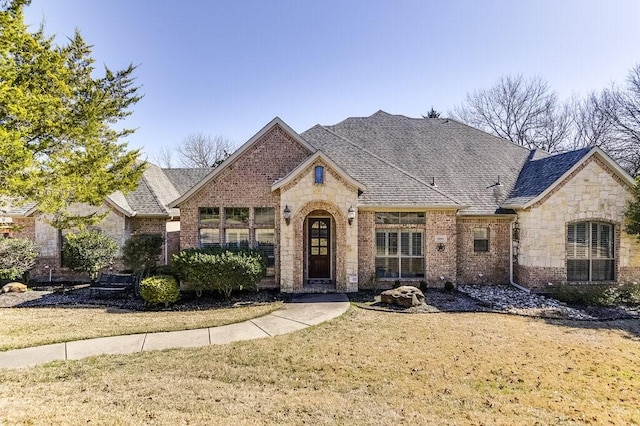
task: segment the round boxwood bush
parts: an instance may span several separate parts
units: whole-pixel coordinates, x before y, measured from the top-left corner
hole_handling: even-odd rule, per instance
[[[177,281],[173,276],[165,275],[159,275],[146,278],[140,284],[140,294],[145,301],[147,305],[165,304],[165,308],[179,299],[179,289]]]

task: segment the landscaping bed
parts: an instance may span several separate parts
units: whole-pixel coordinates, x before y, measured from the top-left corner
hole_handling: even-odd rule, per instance
[[[640,319],[640,305],[626,306],[594,306],[564,303],[550,297],[532,293],[528,293],[512,286],[500,285],[491,286],[483,285],[461,285],[455,290],[449,291],[431,288],[425,291],[425,305],[408,308],[381,303],[380,292],[366,291],[349,294],[349,299],[361,308],[392,312],[411,313],[463,312],[492,312],[553,319],[592,320]]]
[[[97,293],[89,288],[89,284],[58,284],[54,286],[42,286],[35,287],[24,293],[8,293],[0,295],[0,308],[15,307],[49,307],[62,306],[66,307],[79,306],[87,306],[110,307],[124,310],[137,311],[149,310],[142,299],[130,294],[107,295]],[[233,293],[230,298],[226,299],[217,293],[204,293],[200,298],[191,292],[182,292],[179,300],[174,304],[161,310],[176,311],[204,310],[240,306],[250,306],[281,301],[287,301],[291,298],[288,294],[269,289],[256,292],[248,291]]]

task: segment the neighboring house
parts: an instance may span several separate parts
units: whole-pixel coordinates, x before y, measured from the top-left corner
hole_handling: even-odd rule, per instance
[[[369,117],[347,119],[333,126],[316,126],[299,135],[277,117],[220,165],[169,205],[180,210],[180,248],[225,244],[256,246],[270,252],[271,276],[263,282],[287,292],[354,291],[364,287],[391,285],[397,281],[442,286],[444,282],[494,284],[510,283],[542,291],[548,284],[639,281],[640,275],[640,246],[635,238],[623,232],[623,213],[635,181],[597,147],[552,156],[540,151],[532,151],[449,119],[413,119],[380,111]]]
[[[367,118],[349,118],[333,126],[316,126],[299,135],[277,117],[215,169],[161,169],[150,164],[137,190],[127,196],[117,193],[107,198],[101,209],[109,214],[100,227],[122,243],[135,233],[165,233],[165,259],[180,249],[221,245],[257,247],[267,253],[268,275],[260,286],[279,288],[282,292],[356,291],[360,288],[383,287],[399,282],[443,286],[446,281],[461,284],[511,284],[542,291],[550,284],[571,283],[579,284],[637,282],[640,278],[640,243],[624,232],[623,215],[635,181],[598,147],[554,155],[528,149],[449,119],[415,119],[380,111]],[[11,214],[13,222],[24,225],[22,234],[38,241],[44,249],[37,273],[42,274],[46,265],[60,266],[60,235],[43,221],[33,204]]]
[[[151,233],[162,235],[165,239],[162,256],[165,264],[170,254],[179,252],[179,210],[170,208],[168,204],[194,185],[208,173],[209,169],[161,169],[149,163],[136,190],[125,195],[119,192],[109,195],[101,206],[96,207],[80,204],[71,206],[70,211],[83,214],[89,214],[93,212],[107,213],[102,222],[95,227],[116,240],[121,247],[131,235]],[[61,255],[63,234],[70,231],[59,231],[47,223],[46,216],[39,212],[36,204],[32,203],[9,209],[3,216],[5,236],[28,237],[37,243],[41,251],[36,268],[30,273],[33,278],[46,279],[50,271],[53,276],[69,275],[69,271],[62,267]]]

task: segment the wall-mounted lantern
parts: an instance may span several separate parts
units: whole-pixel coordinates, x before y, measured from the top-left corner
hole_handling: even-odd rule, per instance
[[[347,212],[347,217],[349,225],[351,225],[352,224],[354,219],[355,219],[356,214],[355,210],[351,204]]]
[[[283,211],[283,217],[287,226],[288,225],[290,224],[291,215],[291,211],[288,205],[285,205],[285,207]]]

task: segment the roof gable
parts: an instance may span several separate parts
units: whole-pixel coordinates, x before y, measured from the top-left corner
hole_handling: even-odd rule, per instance
[[[276,190],[283,187],[296,179],[305,169],[319,160],[323,161],[328,166],[348,183],[358,189],[358,191],[363,191],[367,188],[362,184],[354,179],[321,151],[317,151],[317,152],[299,165],[286,176],[274,183],[271,190]]]
[[[504,208],[527,208],[542,200],[557,187],[563,183],[575,171],[593,157],[599,158],[607,168],[631,188],[635,185],[634,179],[603,151],[597,147],[585,148],[531,161],[525,165],[520,175],[516,186],[502,206]]]
[[[221,164],[215,168],[194,186],[177,199],[170,203],[168,207],[179,207],[180,204],[187,200],[213,179],[227,168],[234,164],[240,157],[270,131],[276,127],[279,127],[310,153],[314,153],[318,150],[311,145],[291,128],[282,120],[277,116],[252,137],[229,157]]]

